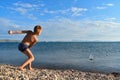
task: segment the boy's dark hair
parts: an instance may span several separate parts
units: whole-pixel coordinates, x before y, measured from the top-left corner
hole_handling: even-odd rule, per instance
[[[38,32],[38,29],[42,30],[41,29],[43,28],[39,25],[36,25],[34,28],[34,32]]]

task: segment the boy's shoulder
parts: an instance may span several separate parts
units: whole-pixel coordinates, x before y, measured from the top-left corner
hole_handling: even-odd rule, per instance
[[[28,30],[28,33],[34,33],[30,30]]]

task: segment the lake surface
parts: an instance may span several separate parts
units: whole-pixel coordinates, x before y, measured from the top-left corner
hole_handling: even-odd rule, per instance
[[[32,51],[35,57],[35,61],[33,63],[33,67],[45,68],[62,69],[75,69],[85,71],[90,71],[97,72],[95,71],[104,72],[120,72],[120,42],[40,42],[31,48],[31,52]],[[10,64],[19,66],[21,64],[27,59],[27,57],[17,49],[17,47],[19,43],[17,42],[0,42],[0,63],[3,64]]]

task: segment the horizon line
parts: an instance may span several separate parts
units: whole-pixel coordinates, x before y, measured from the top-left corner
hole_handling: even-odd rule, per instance
[[[37,41],[40,42],[120,42],[120,41],[114,41],[116,40],[111,41],[105,40],[72,40],[70,41],[71,40],[66,41],[68,40],[64,41],[60,40],[62,41],[59,41],[55,40],[57,41],[47,40],[45,41]],[[17,40],[5,39],[0,39],[0,42],[21,42],[21,40]]]

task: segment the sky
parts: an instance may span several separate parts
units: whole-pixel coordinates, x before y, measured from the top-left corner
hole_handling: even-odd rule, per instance
[[[120,9],[119,0],[0,0],[0,39],[20,40],[26,35],[24,34],[18,34],[10,35],[7,33],[9,29],[10,30],[33,30],[34,26],[37,25],[41,25],[43,29],[43,30],[40,36],[38,37],[39,41],[120,41]]]

